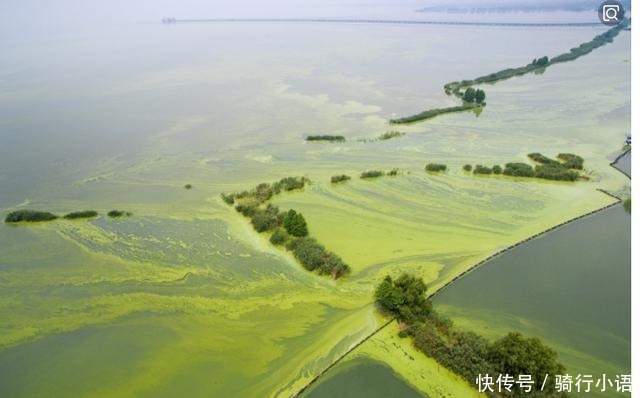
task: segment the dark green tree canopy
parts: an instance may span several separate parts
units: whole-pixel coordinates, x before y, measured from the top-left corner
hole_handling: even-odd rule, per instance
[[[496,367],[499,372],[503,374],[518,375],[522,374],[531,375],[536,382],[539,392],[546,375],[558,375],[565,374],[566,370],[562,364],[558,361],[557,353],[550,348],[544,345],[540,339],[536,338],[526,338],[522,334],[515,332],[511,332],[504,337],[497,340],[489,346],[488,358]],[[552,387],[544,390],[551,391]]]
[[[465,91],[463,95],[463,100],[466,102],[474,102],[476,97],[476,91],[474,88],[470,87],[468,87]]]
[[[386,276],[384,280],[379,284],[376,290],[375,295],[377,303],[383,308],[396,316],[401,320],[408,323],[425,320],[431,311],[431,303],[427,299],[425,295],[427,286],[421,279],[404,273],[394,281],[390,276]]]
[[[298,237],[304,237],[308,235],[308,230],[306,221],[302,215],[294,210],[292,209],[288,211],[283,220],[283,225],[288,233],[293,236]]]

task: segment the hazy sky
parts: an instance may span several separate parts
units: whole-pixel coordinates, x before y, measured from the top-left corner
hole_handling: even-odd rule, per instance
[[[117,24],[130,24],[134,22],[156,22],[165,17],[188,18],[243,17],[332,17],[355,18],[360,17],[425,19],[425,14],[415,13],[415,10],[431,6],[472,7],[489,7],[539,4],[543,6],[569,4],[582,4],[596,6],[601,0],[460,0],[453,2],[449,0],[0,0],[0,41],[3,40],[2,34],[9,37],[17,34],[44,33],[55,30],[90,29]]]
[[[599,0],[460,0],[455,2],[440,0],[101,0],[0,0],[0,17],[4,23],[37,19],[75,21],[80,19],[125,20],[156,20],[165,16],[188,17],[243,16],[296,16],[306,14],[310,16],[334,16],[341,12],[352,12],[357,9],[364,13],[383,8],[405,10],[409,11],[429,6],[445,5],[450,6],[486,6],[526,4],[535,4],[548,5],[552,4],[599,3]]]

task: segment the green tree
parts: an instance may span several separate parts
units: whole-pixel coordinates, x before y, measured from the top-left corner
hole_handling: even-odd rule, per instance
[[[270,230],[274,228],[278,225],[276,217],[272,214],[268,212],[264,211],[258,211],[251,217],[251,221],[254,227],[257,232],[264,232]]]
[[[276,229],[273,233],[270,238],[270,242],[275,245],[282,245],[286,243],[289,237],[289,236],[286,232],[281,229]]]
[[[535,65],[538,66],[544,66],[548,64],[549,63],[549,59],[548,56],[543,56],[535,61]]]
[[[558,362],[557,353],[550,348],[544,345],[540,339],[536,338],[526,338],[522,334],[515,332],[511,332],[504,337],[495,341],[489,348],[488,353],[488,360],[493,363],[498,373],[503,374],[507,373],[516,377],[521,374],[531,375],[536,384],[536,389],[539,393],[546,375],[558,375],[565,374],[566,370],[562,364]],[[544,390],[540,396],[547,396],[554,391],[552,384],[547,383]]]
[[[479,104],[481,104],[485,101],[486,95],[484,91],[480,89],[477,89],[475,93],[475,102]]]
[[[292,209],[288,211],[283,220],[283,224],[287,232],[291,235],[297,237],[304,237],[308,235],[308,231],[307,224],[302,214],[296,212],[296,211]]]
[[[419,278],[404,273],[397,279],[393,281],[389,275],[380,283],[376,289],[375,295],[377,303],[383,308],[407,323],[411,324],[418,321],[423,321],[431,313],[431,302],[427,300],[425,294],[427,287],[425,283]]]
[[[384,308],[389,309],[395,307],[394,303],[392,299],[394,288],[392,279],[388,274],[383,280],[377,287],[375,293],[375,298],[378,303]]]
[[[465,92],[463,96],[463,100],[466,102],[474,102],[476,93],[476,91],[474,88],[470,87],[468,87]]]

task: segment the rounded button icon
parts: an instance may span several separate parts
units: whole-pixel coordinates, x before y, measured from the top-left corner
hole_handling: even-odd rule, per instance
[[[620,23],[624,18],[624,9],[618,1],[614,0],[606,0],[599,6],[598,11],[598,15],[601,22],[606,25],[610,26],[614,26]]]

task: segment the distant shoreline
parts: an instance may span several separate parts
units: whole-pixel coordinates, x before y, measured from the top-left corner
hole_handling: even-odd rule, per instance
[[[568,22],[546,23],[524,22],[520,23],[516,22],[466,22],[444,21],[412,20],[359,19],[319,18],[222,18],[200,19],[188,19],[166,18],[161,21],[165,24],[190,23],[232,23],[236,22],[249,23],[333,23],[356,24],[393,24],[416,25],[441,25],[464,26],[492,26],[515,27],[589,27],[604,26],[599,22]]]

